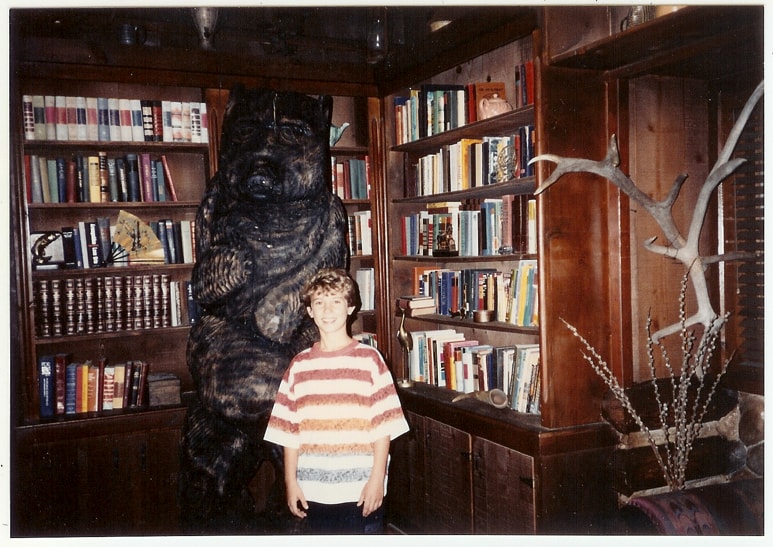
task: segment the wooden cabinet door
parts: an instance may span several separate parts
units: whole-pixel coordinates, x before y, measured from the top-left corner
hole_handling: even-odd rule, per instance
[[[142,493],[141,529],[145,532],[152,534],[167,534],[179,532],[180,511],[177,488],[179,468],[181,431],[176,428],[148,431],[146,442],[146,451],[144,463],[145,484]]]
[[[13,467],[12,479],[15,495],[11,504],[13,519],[12,530],[14,535],[18,537],[61,535],[74,534],[78,529],[79,514],[76,489],[79,479],[79,470],[76,444],[70,441],[31,443],[20,446]]]
[[[134,530],[139,521],[142,508],[142,491],[145,487],[144,480],[143,466],[146,455],[146,439],[144,433],[98,437],[79,440],[78,454],[80,471],[80,481],[77,486],[81,533],[85,535],[122,535]]]
[[[424,418],[411,412],[404,412],[411,430],[394,440],[391,446],[391,458],[389,472],[389,481],[387,495],[387,522],[405,533],[415,533],[422,532],[426,523],[425,506],[425,490],[424,443],[425,435]]]
[[[471,438],[469,434],[450,426],[428,418],[424,418],[425,434],[425,496],[426,524],[424,532],[434,534],[468,534],[473,532],[472,512],[471,471]]]
[[[484,439],[474,437],[472,441],[473,467],[473,488],[474,530],[476,534],[495,534],[536,533],[534,485],[534,458]]]
[[[125,533],[168,534],[179,531],[179,505],[177,499],[177,474],[179,470],[179,448],[180,432],[176,429],[162,429],[137,433],[84,440],[81,444],[81,457],[84,465],[79,492],[85,493],[81,506],[82,516],[81,523],[85,534],[102,533],[120,535]]]

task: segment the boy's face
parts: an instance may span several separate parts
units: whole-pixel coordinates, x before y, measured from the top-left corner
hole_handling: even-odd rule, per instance
[[[353,312],[355,307],[349,305],[342,293],[333,291],[326,292],[318,291],[311,299],[310,306],[307,307],[307,311],[321,332],[334,332],[342,329],[345,330],[348,316]]]

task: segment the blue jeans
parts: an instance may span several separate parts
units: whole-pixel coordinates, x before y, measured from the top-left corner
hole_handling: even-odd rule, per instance
[[[347,534],[382,534],[384,527],[384,505],[366,517],[362,516],[362,507],[357,507],[356,502],[336,504],[325,504],[314,502],[308,502],[309,507],[304,524],[304,532],[308,534],[315,534],[319,535],[330,534],[342,535]]]

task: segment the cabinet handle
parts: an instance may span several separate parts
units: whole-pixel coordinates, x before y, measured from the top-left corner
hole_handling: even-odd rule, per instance
[[[144,442],[140,446],[140,468],[143,472],[146,471],[147,453],[147,446]]]
[[[534,488],[534,479],[530,477],[525,477],[521,476],[520,478],[519,476],[520,483],[521,482],[527,486],[532,489]]]
[[[112,453],[114,470],[117,471],[120,469],[120,452],[117,447],[114,447]]]

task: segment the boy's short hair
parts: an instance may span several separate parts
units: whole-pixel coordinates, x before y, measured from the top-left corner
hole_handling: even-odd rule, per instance
[[[338,292],[342,294],[346,300],[349,306],[357,305],[357,291],[356,284],[346,271],[342,269],[332,268],[326,268],[318,271],[308,282],[302,291],[301,295],[305,306],[310,308],[312,297],[318,293]]]

